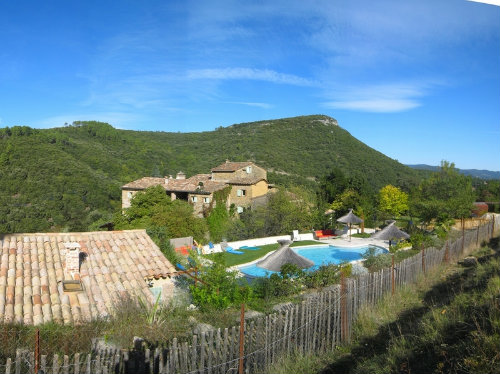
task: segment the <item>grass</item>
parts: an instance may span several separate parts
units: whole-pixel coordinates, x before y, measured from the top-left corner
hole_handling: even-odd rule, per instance
[[[371,237],[371,234],[367,233],[355,233],[357,234],[352,234],[352,237],[359,238],[367,238]]]
[[[270,252],[275,250],[279,248],[279,244],[275,243],[276,244],[263,245],[257,250],[247,250],[243,249],[244,254],[238,254],[224,253],[225,261],[226,265],[229,267],[246,263],[256,260]],[[294,242],[290,245],[291,247],[311,245],[326,244],[318,241],[304,240],[306,241],[300,241]],[[211,254],[205,256],[210,259]]]
[[[496,373],[500,372],[500,271],[500,251],[497,239],[490,242],[490,248],[483,247],[477,254],[480,263],[477,267],[465,268],[458,265],[441,266],[420,279],[418,283],[401,289],[392,297],[388,295],[373,308],[366,308],[361,311],[353,328],[352,344],[338,347],[336,351],[321,355],[301,355],[283,359],[268,371],[275,373],[322,373]]]

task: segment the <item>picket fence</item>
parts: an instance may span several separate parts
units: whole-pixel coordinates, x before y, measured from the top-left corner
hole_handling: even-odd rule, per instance
[[[495,215],[492,219],[472,230],[464,230],[458,240],[446,242],[442,249],[426,248],[416,255],[388,268],[353,278],[342,279],[341,284],[328,287],[320,292],[307,295],[302,302],[270,315],[254,319],[248,319],[238,326],[193,335],[190,342],[174,339],[167,348],[124,350],[95,350],[89,354],[78,354],[48,357],[43,355],[35,361],[35,352],[18,351],[14,359],[9,358],[0,365],[0,373],[11,374],[29,373],[76,374],[109,374],[113,373],[122,374],[136,373],[151,374],[161,373],[198,374],[259,373],[282,357],[294,353],[306,354],[330,351],[343,342],[349,341],[358,312],[364,305],[374,305],[385,295],[404,285],[414,283],[421,275],[444,262],[455,262],[500,233],[500,215]]]

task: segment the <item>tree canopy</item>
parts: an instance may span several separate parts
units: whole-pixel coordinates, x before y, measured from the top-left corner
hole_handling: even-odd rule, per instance
[[[439,172],[433,174],[428,178],[422,181],[412,195],[411,207],[412,211],[424,221],[428,223],[439,217],[461,218],[465,218],[470,216],[475,196],[472,186],[471,178],[461,174],[455,169],[454,164],[446,161],[442,161]]]
[[[408,194],[402,191],[398,188],[391,185],[387,185],[379,190],[379,208],[382,213],[386,214],[391,217],[397,217],[403,213],[408,211],[409,207],[408,202]]]

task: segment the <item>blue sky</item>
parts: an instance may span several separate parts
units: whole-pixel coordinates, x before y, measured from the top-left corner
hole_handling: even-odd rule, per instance
[[[40,128],[55,127],[78,120],[104,121],[123,129],[190,132],[205,131],[237,123],[312,114],[325,114],[338,119],[339,125],[366,144],[403,163],[423,163],[438,165],[442,159],[454,162],[457,167],[500,170],[500,7],[461,0],[273,1],[106,1],[20,1],[0,1],[0,127],[22,125]]]

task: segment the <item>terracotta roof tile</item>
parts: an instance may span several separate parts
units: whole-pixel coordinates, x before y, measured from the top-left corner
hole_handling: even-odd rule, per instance
[[[160,185],[168,192],[181,192],[205,194],[209,194],[219,190],[221,190],[228,185],[224,182],[211,180],[211,174],[198,174],[186,179],[169,179],[161,178],[145,177],[122,186],[122,189],[127,190],[142,190],[153,186]],[[199,186],[201,182],[203,186]]]
[[[121,297],[140,297],[151,302],[154,298],[144,279],[166,277],[176,272],[174,268],[142,229],[126,231],[81,233],[17,234],[4,235],[0,243],[0,322],[15,322],[29,324],[39,324],[51,321],[69,324],[112,314],[116,303]],[[80,272],[75,278],[81,280],[83,291],[77,292],[63,292],[62,280],[69,280],[63,269],[66,258],[65,242],[79,242],[81,251],[87,255],[81,263]]]
[[[211,169],[212,172],[227,172],[236,171],[247,166],[249,166],[253,165],[253,162],[248,161],[244,162],[231,162],[227,161],[216,167]]]

